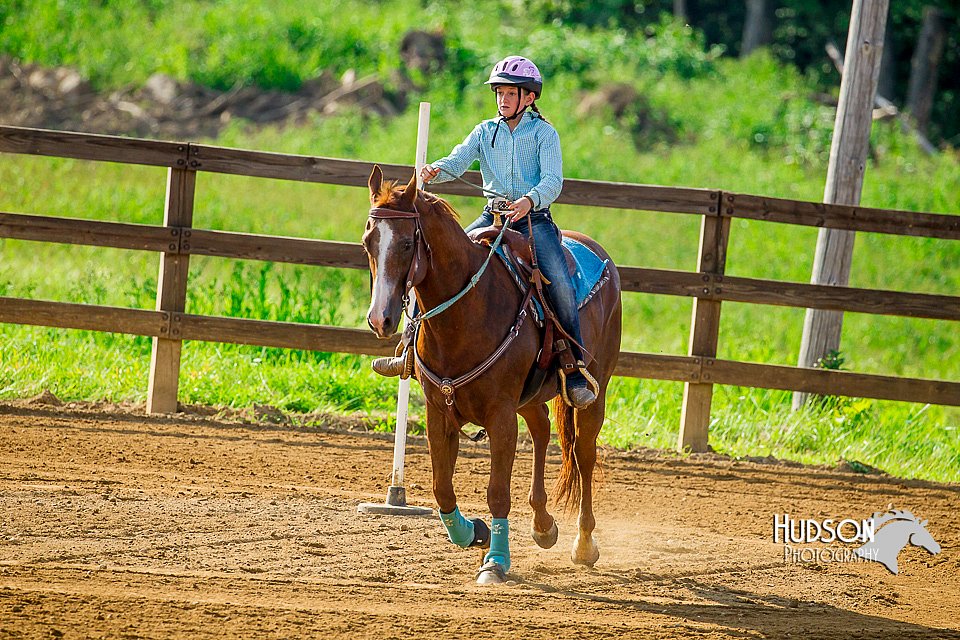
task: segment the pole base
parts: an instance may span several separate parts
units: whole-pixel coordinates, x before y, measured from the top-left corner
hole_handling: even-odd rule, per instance
[[[425,507],[409,506],[406,503],[405,491],[404,487],[396,486],[389,486],[385,503],[362,503],[358,505],[358,513],[381,515],[432,516],[434,512],[432,508]]]

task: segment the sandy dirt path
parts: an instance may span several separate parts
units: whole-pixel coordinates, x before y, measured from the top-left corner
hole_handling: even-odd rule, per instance
[[[707,456],[679,458],[654,452],[605,452],[605,477],[596,508],[601,559],[593,570],[575,566],[569,560],[576,518],[559,514],[560,541],[553,550],[540,550],[528,536],[530,509],[526,502],[532,452],[521,443],[513,486],[511,584],[478,588],[472,578],[481,556],[449,544],[437,518],[397,518],[357,515],[357,503],[383,500],[392,460],[392,438],[367,433],[191,418],[152,418],[139,413],[52,409],[0,404],[0,638],[182,638],[235,637],[470,638],[919,638],[960,638],[960,487],[780,464],[760,464]],[[863,518],[892,504],[929,520],[928,529],[943,548],[938,556],[909,545],[900,553],[898,576],[877,563],[789,562],[771,534],[774,513],[800,518]],[[469,515],[486,514],[487,447],[463,442],[456,479],[461,508]],[[414,437],[409,444],[406,474],[409,502],[434,507],[425,440]],[[553,450],[548,461],[548,482],[556,475],[558,454]]]

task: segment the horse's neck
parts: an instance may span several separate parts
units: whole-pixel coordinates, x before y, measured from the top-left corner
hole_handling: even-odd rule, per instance
[[[425,279],[420,288],[429,301],[436,297],[449,297],[457,292],[463,280],[473,274],[480,266],[485,254],[475,243],[471,242],[457,222],[452,218],[440,213],[431,213],[422,217],[424,237],[431,249],[432,255],[430,268]]]
[[[490,251],[472,242],[454,219],[441,214],[429,214],[421,217],[425,237],[432,249],[432,262],[425,279],[415,288],[421,313],[430,310],[453,298],[467,286],[470,280],[482,267]],[[501,272],[495,258],[490,260],[485,272],[471,291],[445,311],[425,323],[428,340],[439,339],[429,335],[467,335],[473,347],[481,346],[487,337],[497,334],[489,328],[505,322],[508,328],[517,312],[516,304],[504,303],[517,295],[506,274]],[[448,340],[442,340],[446,352],[453,348]]]
[[[870,544],[874,546],[885,546],[897,544],[897,552],[908,544],[911,535],[918,526],[916,522],[903,520],[899,520],[887,524],[875,533],[874,541]]]
[[[421,216],[421,222],[425,239],[431,251],[430,265],[425,278],[418,286],[416,292],[422,310],[435,307],[456,295],[465,285],[469,279],[481,266],[484,258],[484,251],[471,241],[452,217],[432,210],[432,204],[417,202],[421,210],[427,209]]]

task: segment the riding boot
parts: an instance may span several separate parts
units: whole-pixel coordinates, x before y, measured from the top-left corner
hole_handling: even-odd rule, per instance
[[[380,375],[387,377],[395,377],[400,376],[403,372],[405,364],[405,360],[403,356],[395,356],[393,357],[383,357],[374,359],[371,365],[373,370]]]
[[[567,270],[567,266],[561,245],[559,230],[548,216],[532,216],[529,224],[533,225],[538,264],[547,280],[546,292],[556,313],[558,321],[566,333],[576,341],[582,344],[578,307],[573,282]],[[587,370],[581,352],[576,346],[571,345],[577,368],[566,376],[565,385],[566,391],[565,398],[575,409],[583,409],[591,405],[598,397],[583,372]]]
[[[382,357],[374,359],[371,364],[373,371],[384,377],[395,377],[399,376],[406,377],[413,373],[413,355],[409,348],[414,338],[413,325],[408,323],[404,329],[401,340],[397,345],[394,357]],[[410,308],[411,316],[416,317],[418,313],[418,305],[415,299]]]
[[[566,377],[566,393],[571,405],[577,409],[583,409],[589,406],[597,400],[597,395],[590,386],[586,378],[583,374],[581,368],[586,369],[585,364],[581,358],[577,358],[577,370]]]

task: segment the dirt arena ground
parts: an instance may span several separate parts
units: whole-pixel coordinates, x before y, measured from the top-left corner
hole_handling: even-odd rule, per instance
[[[960,638],[960,487],[780,464],[734,461],[711,455],[682,458],[654,452],[606,452],[605,481],[598,500],[599,562],[594,570],[573,566],[569,559],[575,519],[560,515],[560,541],[553,550],[540,550],[529,537],[528,477],[532,455],[528,444],[521,444],[515,476],[511,539],[514,565],[509,585],[477,587],[473,578],[480,554],[451,546],[436,517],[404,518],[357,515],[357,503],[383,500],[392,460],[392,439],[377,434],[187,417],[154,419],[137,412],[41,408],[19,403],[0,405],[0,638],[207,638],[211,637],[492,638]],[[797,518],[863,518],[892,504],[929,520],[928,530],[943,547],[939,556],[909,545],[899,554],[899,576],[876,563],[790,563],[772,537],[773,514],[788,513]],[[456,476],[461,508],[469,515],[483,514],[488,461],[486,446],[464,442]],[[411,504],[434,506],[425,440],[414,437],[409,444],[406,482]],[[557,470],[557,452],[547,462],[550,481]]]

